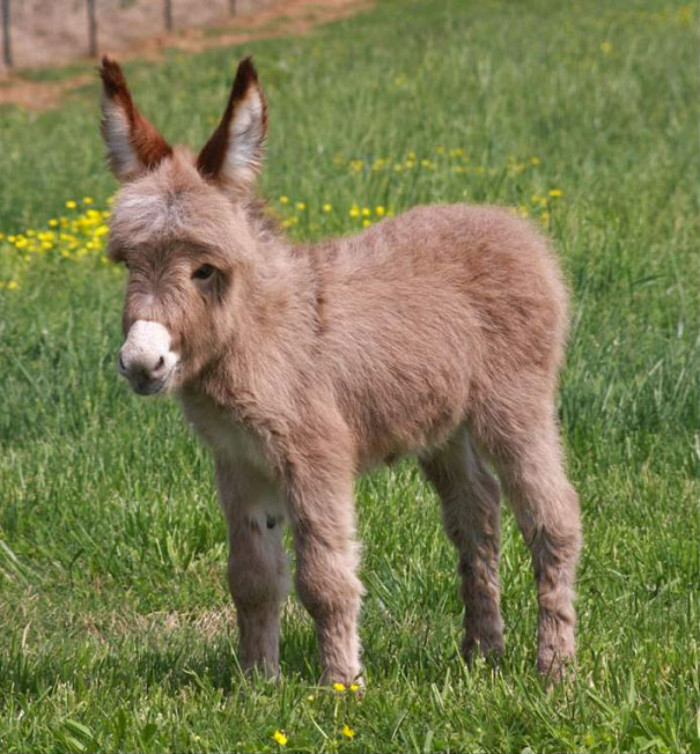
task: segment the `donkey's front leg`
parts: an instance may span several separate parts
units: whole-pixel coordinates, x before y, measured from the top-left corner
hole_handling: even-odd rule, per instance
[[[300,599],[315,621],[323,674],[321,682],[350,684],[358,678],[360,673],[360,652],[357,623],[363,589],[355,574],[358,564],[358,547],[355,541],[353,486],[352,474],[333,469],[333,463],[327,464],[325,459],[318,458],[313,469],[299,469],[290,481],[289,496],[290,515],[297,555],[296,585]]]
[[[282,496],[274,483],[249,467],[235,468],[217,459],[216,470],[220,500],[228,521],[230,548],[228,571],[229,586],[236,609],[239,634],[241,667],[246,671],[257,669],[267,676],[277,676],[279,672],[279,644],[281,604],[289,590],[288,566],[282,543],[283,509]]]

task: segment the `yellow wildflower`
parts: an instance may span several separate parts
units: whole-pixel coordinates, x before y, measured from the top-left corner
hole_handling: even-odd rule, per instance
[[[284,205],[288,204],[289,202],[289,197],[285,195],[283,195],[279,197],[279,202]]]
[[[322,208],[323,212],[327,213],[331,212],[333,208],[331,203],[324,203]]]
[[[94,200],[92,197],[88,196],[84,196],[82,201],[85,205],[89,205],[93,204]]]
[[[66,208],[71,209],[75,209],[77,206],[77,202],[74,200],[69,200],[65,202],[65,204]]]
[[[601,49],[605,54],[609,54],[612,50],[612,44],[608,41],[606,41],[601,44]]]
[[[281,746],[285,746],[288,742],[288,738],[284,732],[276,729],[273,735],[273,739]]]
[[[357,692],[358,691],[360,687],[358,684],[354,683],[350,685],[350,691],[355,692]]]
[[[534,166],[536,166],[540,164],[540,159],[536,156],[532,156],[530,159],[531,164]]]
[[[366,207],[363,207],[362,210],[362,215],[365,217],[367,217],[371,215],[371,211],[370,208]]]
[[[358,206],[357,205],[353,205],[349,211],[349,216],[355,218],[360,216],[360,210]]]
[[[58,223],[58,220],[54,218],[50,218],[48,222],[49,227],[57,227]]]
[[[338,692],[344,692],[346,688],[344,684],[337,682],[333,684],[333,689]]]
[[[343,727],[342,731],[342,735],[346,737],[351,739],[355,737],[356,734],[354,730],[350,728],[346,723]]]
[[[7,290],[16,290],[19,288],[19,284],[17,280],[9,280],[5,286]]]
[[[381,205],[379,205],[375,207],[375,214],[379,217],[383,217],[385,214],[385,207]]]
[[[443,146],[437,146],[435,149],[436,153],[439,154],[443,154],[444,152],[445,151]]]
[[[306,203],[301,201],[295,204],[295,206],[298,211],[302,211],[306,209]]]
[[[363,227],[369,227],[372,223],[372,222],[369,218],[365,218],[364,220],[363,218]]]
[[[549,192],[549,196],[553,198],[558,198],[563,196],[563,192],[562,190],[557,188],[558,189],[551,189]]]

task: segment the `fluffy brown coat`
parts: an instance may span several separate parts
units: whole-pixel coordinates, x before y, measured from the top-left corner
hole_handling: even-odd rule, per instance
[[[198,158],[171,148],[135,108],[118,65],[104,61],[103,128],[112,168],[125,183],[113,210],[109,253],[130,268],[123,322],[127,339],[119,366],[139,392],[176,391],[186,415],[214,453],[219,494],[230,532],[229,583],[238,614],[242,664],[277,674],[280,606],[289,586],[281,538],[281,521],[290,522],[297,554],[296,584],[299,596],[315,620],[325,681],[353,682],[361,672],[357,624],[362,588],[357,578],[353,486],[357,473],[407,454],[415,454],[441,498],[446,532],[458,550],[465,614],[464,654],[503,652],[499,578],[500,487],[483,460],[494,464],[532,554],[539,600],[539,669],[557,674],[574,652],[573,584],[580,543],[578,497],[565,476],[555,411],[555,394],[566,334],[568,295],[552,250],[536,229],[502,209],[464,205],[420,207],[349,237],[297,248],[272,231],[252,193],[266,130],[266,105],[251,61],[241,63],[223,120]],[[165,346],[136,343],[138,322],[161,324]],[[164,356],[177,361],[177,367],[164,376]]]

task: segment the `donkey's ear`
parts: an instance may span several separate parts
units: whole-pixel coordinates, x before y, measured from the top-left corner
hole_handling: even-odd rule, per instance
[[[235,195],[246,194],[251,190],[262,165],[264,140],[267,132],[267,113],[266,104],[251,57],[247,57],[239,64],[226,109],[217,128],[198,156],[197,165],[199,172],[206,178],[218,183]]]
[[[172,155],[172,149],[152,124],[141,115],[134,103],[121,68],[117,62],[105,56],[99,71],[103,86],[101,102],[102,117],[101,124],[102,135],[107,146],[109,164],[116,177],[122,182],[131,180],[154,168],[165,158]]]

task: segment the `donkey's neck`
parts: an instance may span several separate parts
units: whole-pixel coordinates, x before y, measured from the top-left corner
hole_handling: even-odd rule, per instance
[[[281,236],[271,232],[259,234],[259,242],[254,262],[240,283],[239,297],[246,301],[232,302],[231,330],[226,347],[202,372],[188,389],[207,396],[222,406],[230,406],[235,412],[261,411],[282,412],[298,399],[300,388],[316,369],[313,357],[317,343],[319,287],[313,256],[306,247],[292,245]]]

